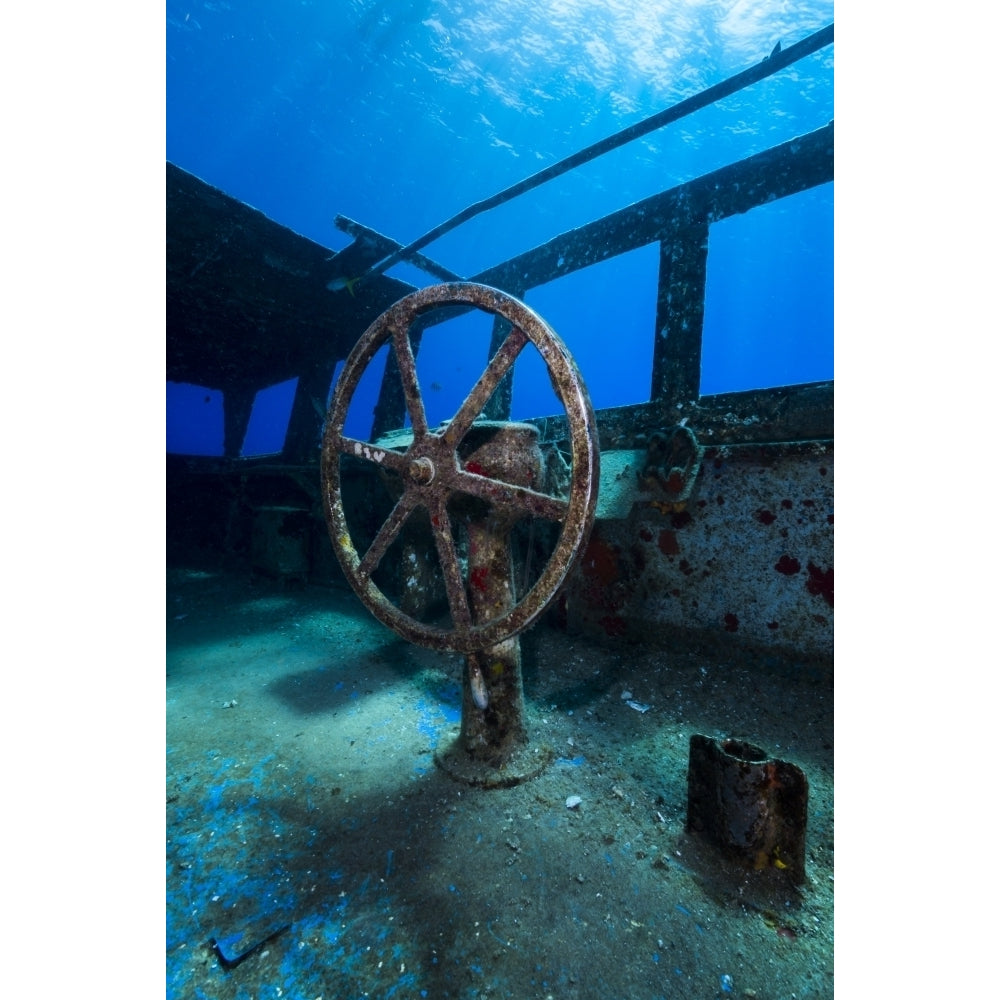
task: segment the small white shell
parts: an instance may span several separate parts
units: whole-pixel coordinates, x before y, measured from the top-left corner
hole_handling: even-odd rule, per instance
[[[470,663],[470,685],[473,701],[480,710],[485,710],[489,703],[489,699],[484,677],[480,668],[476,665]]]
[[[582,798],[578,795],[570,795],[566,800],[565,804],[568,809],[577,809],[582,802]]]

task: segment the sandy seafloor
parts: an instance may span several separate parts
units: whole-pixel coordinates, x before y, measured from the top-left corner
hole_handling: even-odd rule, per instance
[[[522,637],[532,744],[554,749],[556,759],[537,779],[511,788],[486,790],[460,784],[434,765],[434,751],[446,747],[458,729],[462,658],[412,647],[376,622],[351,593],[333,588],[291,588],[248,576],[174,567],[167,580],[166,996],[171,1000],[505,997],[528,1000],[754,997],[767,1000],[833,997],[833,690],[830,681],[743,665],[737,652],[725,658],[624,644],[604,646],[539,625]],[[725,863],[685,830],[689,738],[693,734],[744,739],[803,770],[810,784],[806,883],[798,890],[773,870],[752,873]],[[218,957],[234,958],[278,932],[231,969]],[[626,691],[648,712],[627,705]]]

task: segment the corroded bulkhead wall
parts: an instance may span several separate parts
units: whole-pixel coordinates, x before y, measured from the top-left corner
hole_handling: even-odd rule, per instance
[[[824,663],[833,660],[833,445],[817,443],[808,454],[769,455],[766,449],[708,449],[692,496],[685,505],[637,502],[626,519],[598,521],[583,559],[560,596],[556,619],[564,627],[605,638],[652,642],[684,639],[754,646]]]

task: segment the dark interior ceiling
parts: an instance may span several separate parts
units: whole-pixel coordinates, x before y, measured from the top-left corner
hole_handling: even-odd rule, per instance
[[[365,328],[391,304],[413,289],[404,283],[381,275],[366,284],[364,297],[353,298],[346,290],[331,292],[325,285],[336,274],[359,274],[382,256],[379,248],[360,238],[338,254],[336,264],[330,261],[333,252],[295,233],[169,162],[166,179],[166,357],[168,381],[185,382],[223,391],[230,387],[264,388],[344,358]]]

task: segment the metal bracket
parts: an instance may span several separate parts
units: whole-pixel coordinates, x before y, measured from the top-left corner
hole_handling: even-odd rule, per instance
[[[665,431],[655,431],[650,438],[642,471],[638,473],[640,486],[645,491],[654,491],[657,495],[657,499],[673,503],[682,503],[689,498],[701,466],[704,449],[698,442],[692,430],[683,423]]]

